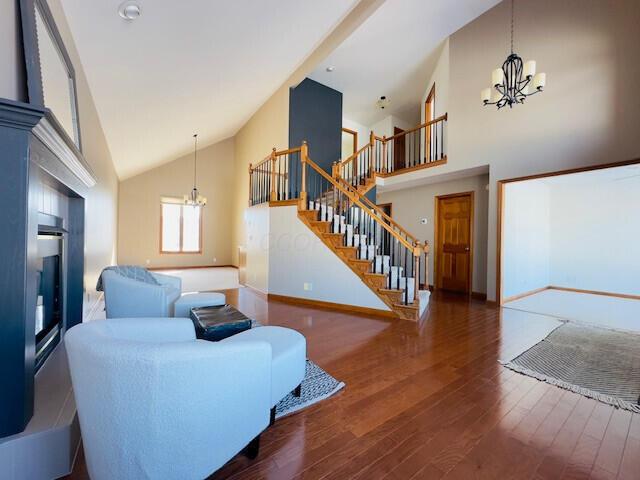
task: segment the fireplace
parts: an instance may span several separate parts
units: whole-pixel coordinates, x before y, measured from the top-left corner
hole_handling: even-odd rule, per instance
[[[64,268],[64,237],[67,232],[62,228],[63,218],[41,213],[38,216],[37,261],[37,299],[35,317],[36,352],[35,365],[35,371],[39,370],[47,357],[59,342],[64,328],[64,298],[63,294]]]

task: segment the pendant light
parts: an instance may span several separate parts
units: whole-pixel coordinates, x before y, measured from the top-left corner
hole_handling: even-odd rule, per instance
[[[207,198],[200,195],[196,185],[197,165],[197,140],[198,134],[193,134],[194,142],[194,177],[193,188],[189,195],[184,195],[184,205],[204,207],[207,202]]]
[[[524,63],[521,57],[514,53],[513,43],[514,31],[514,0],[511,0],[511,53],[504,62],[501,68],[493,69],[491,87],[481,90],[481,99],[484,105],[496,105],[499,110],[507,105],[511,108],[515,105],[524,103],[525,98],[543,91],[546,83],[546,73],[536,73],[536,63],[533,59]],[[529,90],[532,85],[533,89]]]

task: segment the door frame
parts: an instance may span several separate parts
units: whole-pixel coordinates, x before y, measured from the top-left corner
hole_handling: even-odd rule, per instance
[[[472,292],[473,263],[474,255],[474,242],[475,204],[475,191],[461,192],[435,196],[434,201],[434,207],[435,211],[434,220],[434,272],[433,279],[434,285],[434,290],[439,289],[438,282],[438,269],[439,265],[438,258],[438,250],[439,246],[438,242],[439,208],[439,202],[443,199],[468,196],[470,199],[470,238],[469,265],[469,274],[467,284],[467,295],[471,296]]]
[[[384,207],[389,207],[389,216],[392,217],[393,206],[392,202],[389,202],[385,203],[380,203],[376,205],[382,209]]]
[[[353,152],[348,156],[350,156],[354,154],[358,151],[358,132],[354,130],[344,127],[342,127],[341,130],[343,132],[349,134],[353,137]]]
[[[435,100],[436,86],[435,82],[434,82],[425,100],[424,107],[424,116],[423,123],[429,122],[433,118],[435,118]],[[424,155],[424,161],[429,163],[430,159],[430,152],[429,148],[431,144],[431,127],[425,127]],[[427,113],[427,106],[431,104],[433,105],[433,111],[429,110],[432,118],[428,118]]]
[[[630,160],[561,170],[499,180],[497,182],[497,223],[496,258],[496,299],[498,306],[502,306],[504,302],[503,293],[503,278],[502,271],[504,211],[505,199],[505,185],[511,183],[563,175],[631,165],[640,164],[640,158]]]

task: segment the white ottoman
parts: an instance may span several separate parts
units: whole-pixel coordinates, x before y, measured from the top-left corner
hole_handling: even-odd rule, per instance
[[[190,312],[191,308],[201,307],[216,306],[224,305],[226,302],[225,294],[209,292],[200,292],[196,293],[185,293],[174,303],[174,317],[179,317],[190,318]]]
[[[229,343],[261,341],[269,343],[272,349],[272,373],[271,402],[272,407],[271,416],[271,421],[275,421],[275,405],[287,395],[293,391],[298,397],[301,393],[299,387],[305,375],[306,365],[306,340],[304,336],[295,330],[277,326],[262,326],[248,330],[223,340],[219,343]]]

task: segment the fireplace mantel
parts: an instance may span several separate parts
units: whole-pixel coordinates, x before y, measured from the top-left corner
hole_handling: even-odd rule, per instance
[[[65,330],[82,321],[84,265],[84,225],[85,199],[97,180],[80,151],[57,122],[48,109],[0,98],[0,222],[5,232],[0,238],[0,319],[0,377],[6,387],[0,393],[0,463],[10,467],[11,478],[56,478],[69,472],[79,441],[79,431],[63,344],[59,343],[35,376],[35,315],[38,286],[37,280],[39,197],[45,187],[65,197],[65,217],[64,270],[65,311],[59,338],[63,336]],[[35,461],[25,451],[46,451],[50,453]]]
[[[52,114],[50,110],[45,109],[44,116],[33,129],[33,133],[58,159],[65,166],[87,187],[93,187],[96,183],[96,179],[91,169],[85,160],[82,154],[71,140]]]

